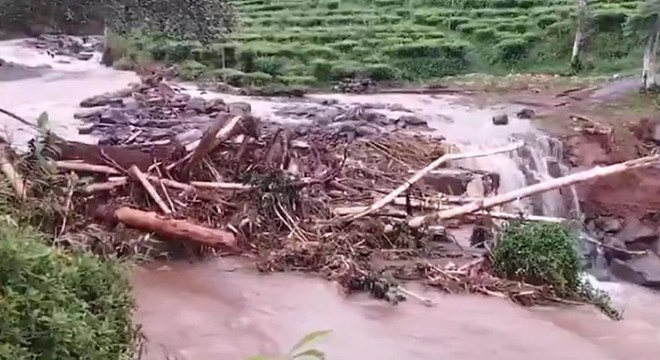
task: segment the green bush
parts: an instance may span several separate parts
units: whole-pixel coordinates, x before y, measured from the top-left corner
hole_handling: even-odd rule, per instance
[[[496,52],[497,54],[496,61],[508,62],[512,62],[519,61],[525,58],[527,55],[529,48],[528,42],[524,38],[516,37],[514,38],[507,38],[499,42],[495,47]]]
[[[312,76],[282,76],[277,79],[283,84],[290,86],[303,85],[305,86],[314,85],[317,83],[317,79]]]
[[[121,265],[113,261],[102,261],[91,255],[81,254],[70,254],[45,245],[41,236],[32,229],[18,227],[5,217],[0,222],[0,359],[67,360],[87,359],[92,360],[105,360],[109,359],[132,360],[139,343],[138,329],[132,322],[133,303],[127,277]]]
[[[230,85],[239,87],[246,85],[246,81],[247,81],[245,73],[239,70],[231,68],[225,68],[223,69],[216,69],[208,73],[215,79],[223,81]]]
[[[273,80],[273,76],[267,73],[261,72],[253,72],[251,73],[245,73],[243,77],[244,80],[251,85],[258,86],[262,86],[266,84],[271,82]]]
[[[186,60],[178,65],[179,76],[185,80],[195,80],[199,78],[207,71],[207,67],[199,62],[194,60]]]
[[[332,65],[329,72],[329,79],[334,81],[341,80],[347,78],[356,78],[364,75],[364,68],[362,64],[358,62],[354,61],[346,61],[342,62],[337,62]]]
[[[284,71],[287,66],[288,60],[285,58],[273,56],[267,57],[261,57],[256,59],[255,63],[255,67],[257,71],[273,75],[273,76],[282,75]]]
[[[533,285],[550,285],[556,293],[562,296],[571,296],[577,294],[580,286],[580,258],[573,235],[561,225],[548,223],[512,222],[504,229],[499,243],[494,250],[493,255],[495,271],[499,276],[514,280],[526,282]]]
[[[370,78],[375,81],[386,81],[397,80],[400,76],[398,69],[386,64],[367,64],[364,69],[364,75]]]

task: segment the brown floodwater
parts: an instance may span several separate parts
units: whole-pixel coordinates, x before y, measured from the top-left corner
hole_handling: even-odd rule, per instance
[[[361,295],[346,297],[341,295],[336,285],[324,280],[296,274],[257,274],[251,265],[236,259],[218,259],[200,263],[171,263],[136,269],[133,279],[139,308],[137,316],[142,323],[149,342],[147,359],[163,359],[164,354],[192,360],[243,359],[259,354],[276,354],[284,352],[305,334],[311,331],[329,329],[333,333],[318,345],[333,360],[374,359],[447,359],[538,359],[559,360],[656,359],[660,350],[660,297],[644,289],[621,284],[611,284],[617,305],[625,307],[625,321],[613,322],[588,306],[572,307],[523,308],[506,300],[476,295],[447,295],[432,289],[415,289],[436,301],[437,306],[427,307],[412,299],[395,306]]]

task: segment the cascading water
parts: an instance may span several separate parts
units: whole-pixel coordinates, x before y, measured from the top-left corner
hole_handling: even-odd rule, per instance
[[[524,134],[514,135],[509,139],[496,140],[485,143],[464,143],[456,145],[463,151],[492,149],[503,142],[523,139],[526,146],[512,153],[495,154],[491,156],[461,160],[458,165],[470,169],[487,171],[499,174],[500,182],[498,193],[505,193],[567,174],[568,168],[561,163],[563,149],[561,141],[539,133],[528,133]],[[503,210],[508,212],[570,218],[579,218],[580,214],[578,197],[574,187],[553,190],[509,203],[502,206]]]

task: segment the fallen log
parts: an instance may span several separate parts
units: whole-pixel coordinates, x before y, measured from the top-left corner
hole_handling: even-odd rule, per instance
[[[128,207],[121,207],[114,210],[108,206],[101,206],[96,209],[95,216],[106,221],[116,222],[120,222],[129,227],[158,234],[164,238],[174,240],[187,240],[198,244],[233,252],[238,251],[235,236],[231,233],[223,230],[213,229],[191,223],[185,220],[170,219],[161,217],[155,212],[148,212]]]
[[[171,215],[172,211],[165,203],[156,190],[146,177],[135,165],[134,165],[130,167],[129,172],[144,188],[150,196],[156,203],[159,207],[166,215]]]
[[[366,210],[358,214],[353,215],[349,220],[354,220],[366,215],[381,208],[391,202],[398,196],[405,192],[408,188],[421,179],[427,174],[442,164],[449,161],[470,158],[482,157],[500,153],[513,151],[523,146],[525,144],[521,142],[517,142],[499,148],[462,153],[446,154],[438,158],[424,168],[413,175],[413,176],[400,186],[387,195],[374,203]]]
[[[520,214],[516,214],[503,212],[489,211],[477,211],[471,214],[481,216],[489,216],[493,218],[509,220],[520,220],[540,222],[559,223],[564,223],[569,221],[568,219],[556,217],[543,216]],[[333,212],[336,216],[344,216],[359,213],[364,211],[369,207],[363,206],[358,206],[354,207],[339,207],[334,209]],[[406,206],[405,199],[396,198],[393,204],[401,207]],[[452,209],[452,206],[433,206],[433,210],[443,210]],[[412,201],[410,205],[417,208],[421,207],[419,202]],[[385,216],[389,216],[393,214],[399,214],[397,213],[386,213]]]
[[[64,170],[74,171],[79,172],[85,172],[102,173],[110,175],[118,175],[122,173],[120,171],[112,167],[104,165],[98,165],[88,164],[83,162],[73,161],[56,161],[55,164],[56,168]]]
[[[632,160],[604,167],[598,167],[588,170],[553,179],[499,195],[487,198],[464,205],[413,218],[408,222],[409,226],[415,228],[439,220],[452,218],[500,205],[537,194],[553,190],[562,187],[569,186],[592,179],[603,177],[625,172],[633,169],[651,166],[660,160],[660,154]]]

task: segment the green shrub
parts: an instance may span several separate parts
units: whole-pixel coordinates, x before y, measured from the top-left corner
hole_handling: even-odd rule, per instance
[[[398,69],[386,64],[367,64],[364,69],[364,75],[370,78],[375,81],[386,81],[397,80],[400,76]]]
[[[353,61],[334,62],[330,70],[329,75],[329,79],[334,81],[343,79],[348,78],[356,78],[364,75],[364,67],[359,62]]]
[[[44,244],[41,235],[30,229],[18,227],[6,218],[0,221],[0,359],[69,360],[87,359],[92,360],[104,360],[111,359],[128,360],[132,359],[139,343],[137,327],[132,322],[133,303],[128,280],[122,266],[113,261],[102,261],[91,255],[67,253]]]
[[[548,223],[512,222],[504,230],[499,243],[494,250],[493,255],[495,271],[499,276],[513,280],[522,281],[535,285],[550,285],[557,294],[568,296],[576,294],[580,284],[580,259],[573,235],[561,225]]]
[[[256,55],[255,52],[247,48],[242,48],[238,53],[238,60],[240,67],[242,71],[247,73],[255,71],[257,67],[255,63],[256,59]]]
[[[282,76],[277,79],[283,84],[290,86],[302,85],[307,86],[313,85],[317,83],[317,79],[312,76]]]
[[[287,65],[287,59],[280,57],[270,56],[272,57],[261,57],[255,60],[255,68],[257,71],[273,75],[274,76],[283,74],[283,72]]]
[[[261,72],[253,72],[251,73],[245,73],[243,77],[244,80],[251,85],[258,86],[262,86],[266,84],[271,82],[273,80],[273,76],[267,73]]]
[[[210,75],[217,80],[221,80],[232,86],[242,86],[246,85],[246,74],[239,70],[231,68],[226,68],[222,69],[217,69],[210,72]]]
[[[199,62],[194,60],[186,60],[178,64],[179,76],[185,80],[194,80],[199,78],[207,71],[207,67]]]
[[[504,62],[512,62],[519,61],[525,58],[527,55],[529,48],[528,42],[524,38],[517,37],[513,38],[507,38],[499,42],[495,47],[497,55],[496,60]]]
[[[312,73],[314,77],[320,81],[327,81],[331,80],[331,72],[333,65],[333,63],[324,59],[314,59],[310,64],[312,69]]]

